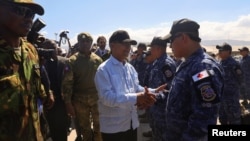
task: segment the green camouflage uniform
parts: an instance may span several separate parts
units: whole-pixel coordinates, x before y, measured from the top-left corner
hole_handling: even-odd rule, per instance
[[[102,63],[102,59],[94,53],[91,53],[90,57],[86,57],[86,56],[78,52],[70,57],[65,69],[65,75],[64,79],[62,83],[62,89],[65,103],[69,103],[71,102],[75,109],[76,114],[76,118],[80,125],[84,140],[89,141],[91,140],[92,133],[91,129],[91,125],[90,121],[92,120],[93,124],[94,132],[94,141],[102,141],[101,137],[99,123],[99,116],[97,104],[98,96],[94,81],[94,77],[98,66]],[[92,116],[92,119],[89,118]]]
[[[38,109],[37,100],[39,96],[43,100],[46,96],[43,87],[40,81],[40,73],[38,60],[38,56],[35,48],[29,43],[25,40],[20,38],[21,44],[20,48],[14,50],[14,48],[8,45],[7,42],[0,37],[0,141],[44,141],[40,130],[40,126]]]

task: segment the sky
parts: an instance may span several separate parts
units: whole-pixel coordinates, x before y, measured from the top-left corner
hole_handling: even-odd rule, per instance
[[[38,15],[34,18],[39,18],[45,22],[46,26],[39,32],[46,37],[59,41],[59,34],[63,31],[69,31],[68,36],[72,45],[76,43],[76,37],[81,32],[88,32],[94,37],[94,44],[98,36],[103,35],[108,39],[115,30],[122,29],[128,31],[131,39],[135,39],[139,42],[151,42],[154,36],[163,36],[169,33],[173,21],[185,18],[193,20],[200,24],[200,37],[204,40],[237,40],[250,41],[250,0],[36,0],[34,1],[44,7],[45,14],[41,16]]]

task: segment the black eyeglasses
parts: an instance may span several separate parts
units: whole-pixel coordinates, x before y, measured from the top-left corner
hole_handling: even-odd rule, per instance
[[[31,18],[33,19],[35,15],[35,14],[32,9],[28,8],[29,7],[21,6],[12,4],[2,3],[5,5],[9,7],[12,12],[19,16],[26,18]]]

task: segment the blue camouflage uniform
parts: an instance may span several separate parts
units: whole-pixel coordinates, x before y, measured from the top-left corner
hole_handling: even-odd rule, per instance
[[[147,69],[148,76],[145,81],[147,81],[146,86],[150,87],[151,88],[157,88],[157,87],[166,83],[168,84],[166,89],[168,90],[174,76],[174,74],[176,70],[176,65],[174,61],[171,57],[166,54],[163,54],[163,55],[152,63]],[[166,104],[167,96],[168,93],[161,93],[156,96],[156,101],[154,105],[153,105],[146,111],[148,115],[150,126],[152,128],[153,138],[154,141],[165,141],[164,135],[165,127],[165,108]]]
[[[220,98],[223,90],[223,70],[219,64],[210,56],[204,52],[202,47],[195,52],[188,58],[180,64],[176,71],[170,90],[167,101],[166,110],[166,128],[165,133],[167,141],[206,141],[208,134],[208,125],[215,125],[217,122]]]
[[[250,56],[248,55],[244,57],[240,60],[240,65],[242,69],[243,73],[243,80],[244,84],[242,84],[243,86],[242,88],[244,92],[243,98],[246,99],[250,100],[250,86],[249,88],[250,84]]]
[[[140,57],[136,58],[136,59],[131,61],[131,63],[134,67],[136,70],[138,74],[139,84],[142,85],[143,85],[144,76],[146,67],[147,67],[148,63],[147,64],[144,60],[144,56],[142,54]]]
[[[230,57],[225,60],[220,61],[220,63],[222,66],[224,70],[225,74],[224,93],[223,92],[220,110],[220,115],[219,119],[222,125],[223,124],[240,124],[240,117],[241,113],[239,99],[240,101],[240,85],[242,81],[243,77],[242,78],[243,74],[240,66],[239,63],[230,56]]]

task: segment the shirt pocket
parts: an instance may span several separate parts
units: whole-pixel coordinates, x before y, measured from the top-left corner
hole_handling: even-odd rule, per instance
[[[1,78],[0,81],[0,101],[1,105],[0,109],[0,113],[6,112],[8,111],[19,112],[20,108],[20,106],[22,98],[22,92],[24,91],[24,87],[21,84],[21,82],[19,76],[15,74],[7,76]]]

